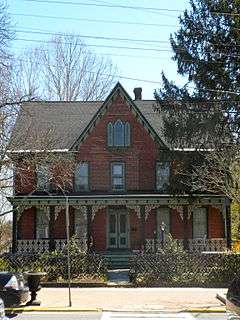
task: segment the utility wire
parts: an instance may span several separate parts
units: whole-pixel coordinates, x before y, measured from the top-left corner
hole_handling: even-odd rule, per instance
[[[84,72],[89,73],[96,74],[108,77],[115,77],[121,79],[132,80],[141,82],[157,84],[160,85],[161,81],[156,81],[144,79],[130,77],[118,75],[106,73],[90,71],[91,70],[84,70]],[[48,64],[44,63],[44,65],[49,66],[56,68],[58,68],[58,66],[52,64]],[[28,60],[19,58],[18,60],[28,62]]]
[[[152,7],[132,6],[123,5],[107,4],[99,4],[80,2],[67,1],[63,1],[55,0],[57,1],[43,0],[24,0],[30,2],[35,2],[53,4],[73,5],[84,6],[104,7],[111,8],[131,9],[135,10],[152,11],[160,12],[164,11],[169,12],[175,12],[180,13],[184,11],[177,9],[160,8]]]
[[[53,35],[58,35],[62,36],[67,35],[65,36],[70,36],[78,38],[85,38],[94,39],[105,40],[118,41],[139,42],[148,43],[146,44],[153,43],[157,44],[160,43],[165,43],[169,44],[171,43],[167,40],[143,39],[123,38],[113,37],[99,36],[95,36],[78,34],[62,32],[55,32],[43,29],[25,27],[23,28],[17,29],[13,29],[14,32],[24,33],[35,34]],[[209,42],[210,45],[219,46],[235,47],[239,47],[240,45],[240,44],[219,43],[215,43]]]
[[[183,10],[175,9],[161,8],[151,7],[131,6],[122,5],[106,4],[101,4],[85,3],[81,2],[65,1],[61,1],[57,0],[53,1],[47,0],[26,0],[24,1],[33,2],[45,3],[54,4],[73,5],[86,6],[105,7],[110,8],[115,8],[130,9],[139,10],[150,11],[154,13],[159,13],[163,11],[170,12],[184,13],[183,12]],[[240,13],[230,12],[221,12],[213,11],[210,13],[217,15],[236,16],[236,17],[240,16]],[[173,16],[167,15],[171,17],[176,17],[174,16]]]
[[[84,72],[89,73],[102,75],[108,77],[115,77],[121,79],[132,80],[141,82],[157,84],[160,85],[160,81],[157,81],[144,79],[129,77],[113,74],[105,73],[101,73],[87,70]],[[204,90],[211,92],[221,93],[225,93],[237,95],[240,95],[240,91],[238,92],[227,90],[212,89],[208,88],[204,88]],[[44,64],[47,66],[58,67],[52,64]],[[195,88],[194,86],[188,86],[188,88],[192,89],[196,89]],[[28,61],[24,59],[20,59],[18,60],[26,61]]]
[[[169,60],[169,57],[150,56],[148,55],[133,55],[123,54],[105,53],[101,53],[100,56],[108,56],[125,57],[133,58],[148,59],[165,60]],[[22,51],[24,52],[28,51],[28,46],[27,48],[22,46],[13,46],[16,48],[24,50]],[[36,48],[43,52],[47,52],[47,50],[42,48]],[[218,63],[222,64],[224,62],[212,62],[214,63]],[[183,61],[187,61],[189,60],[185,60]],[[192,62],[194,62],[193,59]],[[24,60],[27,61],[29,60]],[[191,61],[190,59],[189,62]],[[24,51],[25,50],[27,51]]]
[[[15,29],[13,31],[20,33],[38,34],[51,35],[72,36],[78,38],[86,38],[93,39],[106,40],[123,41],[134,42],[153,43],[165,43],[169,44],[169,41],[156,40],[142,39],[122,38],[112,37],[98,36],[94,36],[78,34],[72,34],[61,32],[52,32],[45,30],[41,29],[23,28],[25,29],[38,30],[36,31],[30,31]]]
[[[105,53],[101,53],[100,57],[101,56],[107,56],[126,57],[135,59],[137,58],[142,59],[165,60],[169,60],[169,57],[150,56],[148,55],[133,55],[123,54]],[[212,62],[208,62],[208,64],[227,64],[227,62],[213,61]],[[184,59],[183,62],[196,62],[196,60],[190,60]],[[25,49],[26,51],[26,47],[18,46],[16,47],[19,49]],[[45,52],[43,51],[47,52],[47,50],[42,48],[38,48],[40,51]],[[198,63],[207,63],[204,61],[198,61]],[[28,62],[30,61],[26,60],[24,61]],[[23,60],[22,58],[21,60]],[[19,58],[18,59],[19,61]]]
[[[78,21],[97,22],[110,24],[133,25],[147,26],[154,27],[178,27],[177,25],[165,24],[145,23],[140,22],[136,22],[117,20],[110,20],[96,19],[78,18],[68,17],[58,16],[40,15],[32,14],[14,13],[10,13],[10,15],[16,16],[31,17],[38,18],[57,19],[63,20]]]
[[[172,50],[168,49],[161,49],[149,48],[135,47],[121,46],[103,45],[97,45],[89,44],[86,46],[91,47],[97,47],[110,48],[119,49],[136,50],[150,51],[161,52],[172,52]],[[31,39],[20,38],[16,38],[14,39],[18,41],[35,42],[40,43],[38,42],[45,43],[49,43],[54,42],[50,40],[50,41],[43,40]],[[64,42],[64,44],[69,44],[71,43]],[[80,43],[79,45],[81,45]]]
[[[136,25],[150,27],[158,27],[156,28],[165,27],[173,28],[179,27],[179,25],[167,24],[144,23],[140,22],[125,21],[119,20],[108,20],[96,19],[78,18],[68,17],[58,16],[40,15],[32,14],[14,13],[10,13],[10,15],[15,16],[31,17],[38,18],[56,19],[73,21],[83,21],[99,23],[115,24],[126,25]],[[234,30],[240,31],[240,28],[232,27],[230,27]]]
[[[164,49],[153,48],[137,47],[121,46],[107,45],[103,45],[89,44],[86,46],[91,47],[95,47],[106,48],[117,49],[136,50],[148,51],[161,52],[173,52],[172,49],[162,48]],[[20,41],[42,43],[52,43],[55,41],[51,40],[43,40],[20,38],[15,38],[15,40]],[[232,55],[226,54],[221,52],[220,54],[225,57],[234,58],[240,58],[240,55]],[[180,51],[184,52],[187,51],[183,48],[176,48],[177,51],[182,52]],[[63,42],[63,44],[71,44],[68,42]],[[81,42],[77,45],[82,46]],[[31,32],[34,33],[36,32]]]

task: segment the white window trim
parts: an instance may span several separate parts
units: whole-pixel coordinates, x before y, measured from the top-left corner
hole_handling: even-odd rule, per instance
[[[166,191],[167,187],[168,188],[170,184],[170,162],[168,161],[164,162],[158,161],[156,163],[155,173],[156,177],[156,190],[159,191]],[[165,187],[164,186],[163,184],[160,185],[158,180],[161,180],[161,177],[158,176],[158,166],[162,166],[164,165],[168,165],[167,170],[168,168],[168,180]]]
[[[80,191],[84,192],[89,191],[89,163],[85,161],[81,162],[79,162],[76,167],[75,169],[74,176],[74,187],[75,191],[82,192]],[[79,187],[78,185],[77,187],[76,179],[76,175],[78,171],[78,170],[81,165],[86,165],[87,167],[87,185],[81,184],[80,186],[84,186],[83,188],[79,188]],[[83,177],[82,175],[81,177]]]
[[[37,186],[37,190],[45,191],[49,191],[50,189],[50,164],[48,163],[42,163],[44,164],[39,164],[36,166],[36,170]],[[42,173],[40,176],[39,173],[42,172]],[[41,179],[41,178],[43,178],[42,182]]]
[[[203,239],[208,237],[208,219],[207,208],[205,207],[197,207],[199,208],[194,208],[192,215],[192,233],[193,239]],[[203,211],[199,214],[206,216],[203,218],[205,219],[204,234],[200,235],[195,231],[199,229],[199,222],[198,220],[196,224],[194,218],[196,214],[196,211],[201,211],[199,210]]]
[[[171,212],[170,208],[165,207],[161,207],[157,209],[157,238],[161,240],[162,233],[161,232],[161,226],[162,222],[166,223],[165,224],[165,235],[169,234],[171,231]],[[161,214],[169,216],[167,218],[168,221],[167,221],[161,217]],[[162,221],[163,220],[164,220],[166,221]]]
[[[37,207],[36,214],[36,239],[48,239],[49,237],[49,214],[45,211],[42,209],[38,209]],[[41,235],[41,233],[44,233],[44,236]],[[40,220],[40,215],[42,215],[42,217]],[[45,222],[45,224],[42,223]]]
[[[118,148],[129,147],[131,144],[131,126],[129,122],[126,122],[120,119],[118,119],[114,122],[109,122],[107,126],[107,145],[110,147],[114,147]],[[122,137],[122,145],[121,143],[117,143],[116,127],[120,123],[122,128],[121,132],[123,136]]]
[[[124,191],[126,189],[125,184],[125,163],[123,162],[111,162],[110,171],[111,169],[111,190],[116,191]],[[123,182],[123,188],[119,189],[120,188],[114,188],[113,180],[114,178],[118,178],[118,177],[122,178]],[[113,175],[113,169],[114,165],[121,165],[122,167],[122,172],[123,172],[122,176],[118,175]]]

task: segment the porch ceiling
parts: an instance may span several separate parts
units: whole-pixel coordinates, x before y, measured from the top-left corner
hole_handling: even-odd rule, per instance
[[[110,194],[80,195],[71,195],[67,196],[59,195],[54,196],[46,195],[42,195],[20,196],[9,197],[8,200],[14,205],[18,205],[22,204],[27,205],[64,205],[68,199],[69,204],[82,206],[91,205],[147,205],[151,204],[166,205],[186,205],[191,204],[198,205],[225,205],[229,204],[229,200],[225,197],[220,195],[200,194],[173,195],[171,194],[131,194]]]

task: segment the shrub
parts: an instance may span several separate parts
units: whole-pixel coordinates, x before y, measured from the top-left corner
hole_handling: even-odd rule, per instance
[[[66,252],[54,251],[52,252],[47,252],[40,254],[7,254],[3,256],[0,260],[0,269],[5,270],[17,272],[27,272],[31,271],[40,272],[46,272],[47,274],[46,279],[50,281],[57,281],[66,280],[68,276],[67,257]],[[106,274],[107,270],[106,263],[103,257],[95,254],[81,253],[76,254],[70,254],[70,263],[71,279],[96,278],[104,278]]]
[[[131,260],[130,273],[130,277],[134,284],[138,286],[228,286],[231,281],[239,271],[240,261],[240,255],[231,253],[215,253],[205,254],[195,253],[195,254],[186,252],[176,241],[170,238],[167,242],[165,247],[154,254],[140,254],[136,256]]]

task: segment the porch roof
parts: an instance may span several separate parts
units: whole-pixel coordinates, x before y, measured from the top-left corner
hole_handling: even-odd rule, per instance
[[[7,199],[14,205],[60,205],[64,205],[68,201],[70,205],[84,205],[82,206],[91,205],[148,205],[152,204],[167,205],[203,205],[224,205],[229,204],[229,199],[222,195],[202,194],[186,194],[182,195],[164,194],[152,194],[148,193],[140,194],[133,194],[130,193],[126,194],[110,194],[78,195],[34,195],[26,196],[22,195],[10,197]]]

